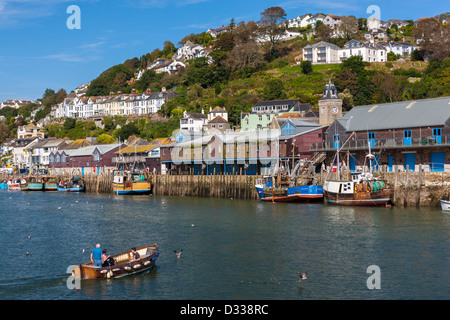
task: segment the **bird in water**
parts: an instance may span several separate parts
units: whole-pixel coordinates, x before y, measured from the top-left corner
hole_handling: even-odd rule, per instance
[[[299,274],[298,278],[298,282],[302,282],[300,281],[307,279],[307,275],[309,274],[305,273],[307,272],[301,273],[299,271],[298,276]]]
[[[174,252],[177,256],[178,259],[180,259],[181,254],[183,250],[182,248],[178,253],[175,249]]]

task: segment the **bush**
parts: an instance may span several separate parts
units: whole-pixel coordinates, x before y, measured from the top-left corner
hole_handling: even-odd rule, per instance
[[[300,66],[302,70],[303,74],[308,74],[312,72],[313,71],[312,68],[312,63],[309,61],[302,61],[300,65]]]

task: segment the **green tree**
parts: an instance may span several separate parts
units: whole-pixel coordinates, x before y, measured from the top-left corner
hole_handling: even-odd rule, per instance
[[[312,65],[311,61],[309,61],[305,60],[301,62],[300,66],[303,74],[308,74],[312,72],[313,71],[312,66]]]
[[[267,81],[263,91],[263,99],[266,100],[270,100],[285,99],[286,95],[284,86],[283,82],[279,79],[272,79],[268,81]]]
[[[137,126],[133,123],[128,123],[118,130],[117,134],[120,141],[122,141],[126,140],[131,136],[136,136],[140,134],[140,132]]]
[[[115,142],[115,139],[111,136],[107,134],[101,134],[101,135],[97,137],[97,142],[100,144],[111,144]]]
[[[64,123],[63,128],[67,131],[71,130],[71,129],[75,128],[76,124],[76,120],[73,118],[67,118]]]

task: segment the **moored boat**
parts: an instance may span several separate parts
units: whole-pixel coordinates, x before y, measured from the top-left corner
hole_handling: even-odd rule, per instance
[[[101,279],[118,278],[143,272],[154,266],[156,260],[159,255],[158,246],[155,244],[140,248],[136,250],[140,254],[140,259],[135,261],[131,261],[133,255],[131,250],[112,256],[115,265],[102,267],[97,267],[91,262],[74,266],[72,275],[76,278],[83,279]]]
[[[57,191],[58,187],[57,179],[54,177],[50,176],[48,177],[44,177],[43,179],[44,187],[44,191]]]
[[[151,185],[150,176],[145,174],[135,173],[123,173],[115,172],[113,179],[113,190],[114,194],[123,195],[136,195],[151,194]]]
[[[43,191],[44,185],[44,184],[41,177],[30,176],[28,180],[28,191]]]
[[[5,182],[0,182],[0,189],[8,189],[8,184]]]
[[[352,173],[352,180],[328,180],[324,182],[323,191],[324,189],[324,196],[327,204],[331,204],[343,206],[388,206],[391,200],[392,190],[386,181],[374,179],[370,173],[363,174],[361,173]]]
[[[442,211],[450,212],[450,201],[442,200],[440,200],[440,204]]]
[[[67,180],[61,180],[57,186],[57,190],[61,192],[83,192],[85,191],[85,187],[83,179],[79,176],[75,176],[71,178],[73,179]]]
[[[25,176],[24,178],[20,179],[20,185],[21,191],[27,191],[28,189],[28,180]]]
[[[20,185],[20,179],[11,179],[7,182],[8,190],[15,191],[19,191],[21,190]]]
[[[306,202],[319,201],[323,199],[323,186],[315,185],[289,186],[289,181],[280,179],[280,184],[278,181],[278,177],[265,177],[263,182],[258,183],[255,187],[257,191],[260,201],[277,202]]]

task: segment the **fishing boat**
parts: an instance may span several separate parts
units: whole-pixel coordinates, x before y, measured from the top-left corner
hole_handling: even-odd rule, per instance
[[[293,186],[288,177],[278,176],[271,177],[266,175],[263,182],[258,183],[255,187],[261,201],[276,202],[310,202],[323,200],[323,190],[322,186],[316,185],[311,185]]]
[[[440,203],[442,211],[446,211],[450,212],[450,201],[442,200],[440,200]]]
[[[57,190],[61,192],[83,192],[85,191],[85,187],[83,179],[79,176],[75,176],[71,178],[73,179],[67,180],[61,180],[57,186]]]
[[[21,191],[27,191],[28,189],[28,179],[25,177],[24,177],[20,179],[20,185]]]
[[[370,143],[369,145],[369,152],[366,156],[364,165],[364,169],[368,159],[369,163],[370,172],[354,172],[350,174],[351,178],[349,179],[340,179],[341,175],[339,161],[339,149],[336,154],[337,162],[336,174],[338,179],[334,180],[325,180],[323,187],[325,200],[326,204],[331,204],[343,206],[358,206],[381,207],[385,207],[390,206],[392,193],[392,189],[386,181],[374,178],[372,172],[372,161],[375,157],[371,154]]]
[[[21,190],[20,185],[20,179],[11,179],[7,182],[8,188],[8,190],[15,191],[19,191]]]
[[[72,275],[76,278],[81,279],[101,279],[118,278],[143,272],[154,266],[156,260],[159,255],[158,246],[155,244],[140,248],[136,250],[140,254],[140,259],[136,261],[131,261],[133,256],[131,250],[112,256],[115,265],[102,267],[97,267],[91,262],[74,266]]]
[[[8,184],[5,182],[0,182],[0,189],[8,189]]]
[[[136,195],[151,194],[151,182],[150,177],[146,172],[145,174],[139,173],[124,172],[116,171],[113,177],[113,190],[114,194],[121,195]]]
[[[45,177],[42,179],[44,184],[44,191],[57,191],[58,187],[58,185],[56,177],[48,176],[49,177]]]
[[[34,176],[30,176],[28,180],[28,191],[43,191],[44,185],[44,184],[41,177]]]
[[[392,190],[387,182],[373,178],[372,174],[352,173],[352,180],[326,180],[323,187],[325,200],[327,204],[331,204],[343,206],[372,206],[385,207],[389,205],[392,193]]]

